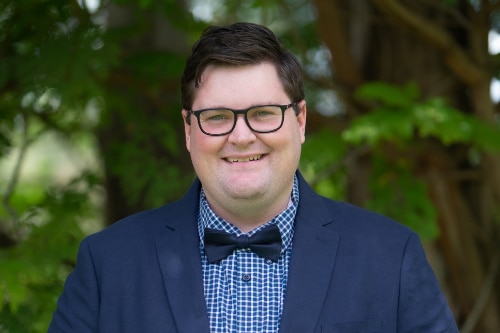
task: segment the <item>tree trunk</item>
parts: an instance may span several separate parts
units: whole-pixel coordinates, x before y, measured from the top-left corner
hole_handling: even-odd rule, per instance
[[[136,32],[124,41],[121,50],[121,65],[111,72],[106,83],[107,89],[106,93],[108,106],[103,115],[100,127],[97,134],[106,178],[105,184],[107,197],[105,211],[107,224],[111,224],[124,217],[134,213],[178,198],[192,178],[192,170],[188,154],[185,149],[179,91],[180,74],[166,73],[153,83],[150,74],[143,81],[140,76],[141,66],[147,66],[147,63],[137,63],[139,58],[145,59],[152,54],[163,53],[163,63],[157,68],[157,72],[164,72],[162,66],[167,68],[173,54],[183,58],[190,51],[185,34],[171,25],[165,15],[152,7],[148,10],[128,4],[111,3],[107,5],[108,16],[107,23],[110,35],[122,33],[132,29]],[[116,169],[116,165],[126,165],[130,167],[126,170]],[[142,173],[143,170],[156,170],[154,174]],[[153,2],[161,8],[161,1]],[[160,128],[160,123],[166,126]]]

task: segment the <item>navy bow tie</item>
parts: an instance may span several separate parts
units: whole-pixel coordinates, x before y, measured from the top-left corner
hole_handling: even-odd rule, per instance
[[[276,225],[272,225],[257,232],[251,236],[245,235],[236,236],[221,230],[206,228],[204,235],[204,242],[205,252],[210,263],[213,263],[223,259],[232,254],[235,249],[249,248],[255,253],[260,256],[275,262],[280,258],[282,240],[279,229]]]

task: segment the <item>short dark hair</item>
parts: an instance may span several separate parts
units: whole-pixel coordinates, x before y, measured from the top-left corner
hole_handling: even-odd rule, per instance
[[[191,110],[196,90],[199,86],[202,73],[209,65],[224,66],[232,66],[255,65],[265,62],[269,62],[275,66],[279,77],[287,94],[293,102],[298,102],[304,98],[302,67],[296,57],[288,51],[284,49],[275,34],[269,29],[261,25],[250,23],[236,23],[226,26],[211,26],[204,31],[199,39],[193,46],[191,55],[187,59],[181,82],[182,107],[187,110]]]

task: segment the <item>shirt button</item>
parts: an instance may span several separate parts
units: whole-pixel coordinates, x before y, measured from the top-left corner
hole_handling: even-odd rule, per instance
[[[250,274],[243,274],[242,279],[244,282],[248,282],[252,279],[251,278]]]
[[[270,265],[274,262],[272,260],[268,259],[266,260],[266,264]]]

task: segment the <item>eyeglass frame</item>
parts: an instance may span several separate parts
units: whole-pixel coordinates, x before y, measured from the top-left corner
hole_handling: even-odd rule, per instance
[[[223,136],[231,133],[234,129],[236,125],[238,119],[238,115],[240,114],[244,115],[244,119],[246,124],[251,131],[258,133],[270,133],[278,131],[283,126],[284,122],[284,117],[285,111],[292,107],[294,107],[295,115],[298,116],[301,110],[295,109],[299,102],[293,102],[287,105],[275,104],[257,105],[244,109],[233,109],[224,107],[218,108],[209,108],[197,110],[188,110],[189,113],[193,115],[197,118],[199,128],[205,135],[212,136]],[[255,108],[259,108],[260,107],[279,107],[282,112],[281,122],[279,126],[275,129],[268,131],[260,131],[253,129],[248,120],[248,111]],[[233,125],[230,130],[219,134],[212,134],[205,131],[201,125],[200,114],[204,112],[204,111],[217,110],[217,109],[231,111],[234,116],[234,120]]]

